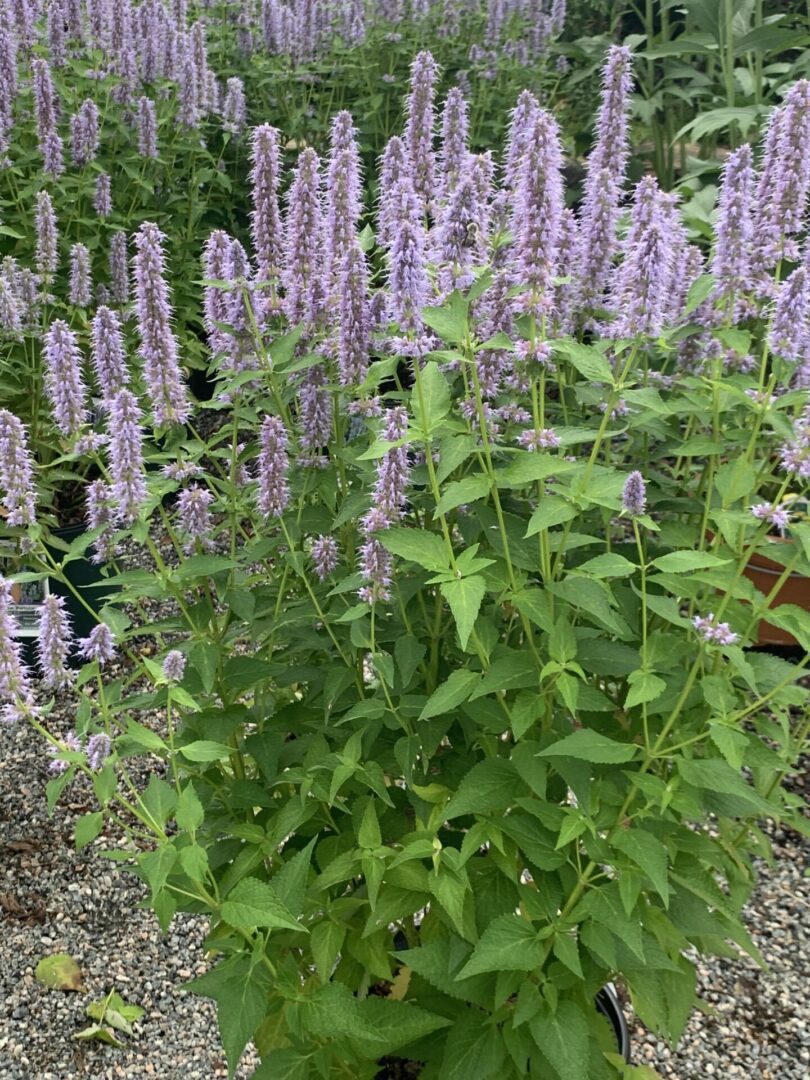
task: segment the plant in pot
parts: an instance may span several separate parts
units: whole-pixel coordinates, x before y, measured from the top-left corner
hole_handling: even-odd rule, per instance
[[[231,1074],[251,1039],[262,1057],[256,1078],[398,1075],[595,1080],[646,1075],[626,1062],[595,999],[609,981],[620,980],[645,1023],[676,1041],[696,1000],[694,953],[756,952],[740,917],[766,843],[756,821],[766,815],[793,822],[797,801],[780,785],[806,742],[809,724],[801,664],[743,651],[766,605],[742,576],[753,546],[747,518],[733,544],[708,551],[704,521],[722,530],[756,488],[749,478],[734,486],[715,455],[758,383],[744,371],[727,373],[731,406],[719,374],[681,360],[677,342],[712,332],[692,322],[694,296],[704,287],[672,201],[647,177],[637,188],[626,239],[614,236],[625,156],[599,164],[599,152],[624,147],[628,54],[616,49],[608,59],[603,127],[588,174],[600,181],[577,221],[563,209],[562,151],[554,118],[526,97],[512,127],[505,184],[493,199],[486,161],[441,156],[440,184],[424,186],[435,164],[430,150],[383,187],[376,241],[360,249],[353,131],[340,118],[325,189],[315,151],[302,151],[288,192],[283,253],[278,246],[276,187],[259,191],[252,239],[259,272],[226,285],[212,272],[204,284],[220,424],[207,439],[184,434],[168,478],[147,468],[160,452],[144,435],[135,394],[119,387],[105,415],[110,437],[103,461],[113,480],[107,540],[132,533],[149,551],[144,570],[113,573],[101,623],[77,648],[88,661],[75,683],[77,731],[52,731],[0,624],[10,716],[23,714],[53,749],[52,805],[69,783],[91,784],[99,806],[76,823],[79,846],[122,828],[132,840],[107,854],[135,866],[163,928],[182,910],[209,916],[212,969],[188,987],[214,999]],[[54,605],[42,647],[50,687],[68,682],[66,658],[73,646],[59,605]],[[781,406],[773,433],[803,439],[802,395]],[[107,675],[114,653],[145,635],[155,639],[151,656],[131,650],[123,675]],[[700,487],[684,486],[678,460],[699,445]],[[164,599],[163,618],[133,622],[132,604]],[[178,386],[171,347],[159,354],[164,389]],[[138,310],[140,335],[156,330],[154,304]],[[240,256],[232,237],[215,236],[208,251]],[[571,263],[570,231],[577,229],[589,259]],[[187,481],[172,511],[160,499],[181,476]],[[152,764],[145,789],[133,780],[138,757]],[[795,634],[810,646],[810,616],[797,614]],[[696,282],[675,275],[690,260]],[[35,524],[24,539],[41,553]],[[262,129],[270,155],[278,137]]]

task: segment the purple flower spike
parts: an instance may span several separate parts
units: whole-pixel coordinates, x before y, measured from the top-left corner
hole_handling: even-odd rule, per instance
[[[41,190],[37,196],[36,227],[36,242],[35,265],[38,274],[48,283],[58,269],[58,243],[57,220],[51,197],[47,191]]]
[[[217,323],[228,323],[228,295],[223,286],[213,285],[205,285],[203,292],[203,303],[204,321],[210,350],[215,354],[224,352],[228,346],[228,334]],[[206,279],[212,281],[228,281],[230,259],[231,239],[224,230],[214,230],[207,239],[203,255],[203,274]]]
[[[127,239],[126,234],[122,231],[116,231],[111,235],[109,250],[109,264],[111,284],[112,301],[121,307],[129,302],[129,285]]]
[[[371,604],[390,600],[390,587],[392,579],[392,558],[390,554],[376,538],[370,537],[361,547],[359,553],[359,563],[360,571],[367,584],[358,590],[358,596],[364,602]]]
[[[158,157],[157,134],[157,120],[155,102],[149,98],[143,95],[138,101],[137,123],[138,145],[138,151],[141,157],[153,159]]]
[[[380,174],[380,187],[377,232],[380,243],[385,247],[389,247],[392,241],[394,228],[400,217],[396,197],[399,183],[406,175],[410,180],[410,174],[407,154],[403,140],[396,136],[388,141],[381,159]],[[411,180],[410,188],[413,194],[414,203],[418,205]]]
[[[177,650],[171,650],[166,656],[163,663],[162,670],[163,676],[168,682],[178,683],[182,681],[184,675],[186,664],[186,658],[183,653]]]
[[[92,99],[85,99],[71,121],[71,146],[73,163],[80,168],[86,165],[96,157],[99,144],[99,111]]]
[[[29,449],[25,427],[17,417],[3,408],[0,412],[0,486],[3,492],[3,505],[7,512],[7,523],[16,527],[32,524],[35,520],[35,497],[33,489],[33,462]]]
[[[94,208],[98,216],[102,218],[108,217],[112,212],[111,183],[109,175],[105,173],[101,173],[97,178],[95,187],[94,198]]]
[[[638,471],[633,471],[628,476],[624,486],[622,500],[624,512],[634,518],[644,514],[646,507],[646,486],[642,474]]]
[[[411,163],[414,187],[425,211],[429,210],[435,195],[435,157],[433,147],[434,123],[434,99],[438,68],[430,51],[422,51],[412,61],[410,90],[406,110],[405,142]]]
[[[746,143],[729,156],[725,166],[719,195],[715,245],[710,268],[716,282],[715,299],[733,318],[740,313],[742,295],[753,288],[753,277],[751,261],[753,236],[752,203],[754,173],[751,147]]]
[[[464,171],[469,156],[468,143],[469,132],[468,105],[459,87],[454,87],[448,93],[444,106],[441,125],[442,131],[441,164],[443,193],[445,198],[452,193]]]
[[[285,288],[284,311],[291,323],[317,323],[323,311],[325,297],[323,280],[322,221],[320,183],[320,163],[316,152],[307,146],[301,153],[289,193],[285,228],[284,261],[282,280]]]
[[[73,640],[73,636],[65,606],[64,597],[50,594],[45,599],[42,605],[37,646],[38,657],[44,685],[50,689],[57,690],[71,684],[71,674],[67,666],[67,662]]]
[[[280,164],[279,131],[267,124],[254,128],[251,147],[252,168],[250,176],[252,188],[251,232],[260,281],[275,280],[278,276],[282,258],[282,230],[278,196]]]
[[[227,132],[236,136],[240,135],[246,126],[246,106],[243,82],[239,77],[232,77],[227,80],[225,97],[222,109],[223,121],[223,129]]]
[[[520,165],[513,220],[515,259],[515,284],[528,288],[531,293],[528,303],[524,300],[521,306],[528,311],[530,305],[539,315],[547,314],[553,302],[553,280],[557,273],[563,206],[562,156],[557,122],[547,111],[538,108],[533,118],[532,137]]]
[[[116,505],[116,519],[125,525],[135,521],[147,497],[147,490],[142,451],[142,431],[140,425],[141,413],[134,395],[124,387],[108,403],[108,423],[110,434],[109,446],[110,472],[112,480],[112,497]]]
[[[177,503],[178,523],[179,530],[185,537],[184,549],[188,555],[197,549],[198,544],[204,548],[210,547],[213,524],[210,512],[210,506],[213,501],[213,495],[208,489],[196,484],[191,484],[180,492]]]
[[[617,338],[641,335],[657,336],[661,331],[668,304],[672,296],[675,224],[672,197],[661,193],[654,178],[647,176],[637,185],[630,228],[625,243],[625,257],[617,277],[616,288],[610,304],[619,316],[610,327],[610,333]]]
[[[12,583],[0,577],[0,701],[13,708],[3,710],[3,717],[8,722],[16,719],[27,704],[30,708],[31,689],[29,672],[22,660],[18,626],[11,610],[14,601]]]
[[[71,249],[70,274],[70,290],[69,295],[70,303],[78,307],[84,308],[90,305],[92,298],[92,284],[89,252],[86,246],[80,243],[74,243]]]
[[[603,83],[601,104],[597,120],[595,142],[587,163],[584,195],[580,217],[582,240],[579,290],[582,302],[590,307],[601,304],[612,261],[617,251],[616,228],[619,214],[628,153],[628,116],[631,82],[631,52],[626,46],[612,46],[602,72]]]
[[[263,421],[260,436],[260,452],[258,462],[259,489],[258,494],[258,508],[265,517],[280,517],[288,505],[290,496],[287,478],[289,464],[287,452],[287,434],[280,418],[268,416]]]
[[[344,111],[337,115],[332,126],[330,155],[327,180],[326,201],[326,256],[330,278],[337,278],[346,255],[354,243],[357,225],[361,210],[361,184],[359,151],[356,143],[355,132],[350,114]]]
[[[763,273],[769,271],[783,258],[796,259],[798,251],[795,235],[802,230],[810,180],[806,164],[810,151],[810,80],[802,79],[792,85],[782,106],[772,115],[767,134],[760,182],[757,193],[758,214],[755,228],[757,268]]]
[[[532,137],[534,118],[539,106],[537,99],[530,91],[524,90],[518,98],[516,106],[511,115],[505,153],[504,176],[504,186],[511,190],[516,188],[521,169],[521,164]]]
[[[177,342],[172,329],[172,312],[169,287],[165,279],[165,263],[163,251],[164,236],[154,223],[145,222],[135,235],[136,253],[134,263],[134,277],[137,319],[141,341],[141,353],[144,363],[143,372],[152,406],[155,424],[160,427],[176,423],[184,423],[188,418],[190,407],[177,356]]]
[[[51,402],[55,421],[62,434],[67,437],[75,435],[86,420],[85,402],[86,390],[81,371],[82,360],[75,334],[63,320],[55,320],[45,335],[44,354],[46,364],[45,389]]]
[[[129,383],[130,377],[127,365],[119,316],[107,306],[100,306],[97,311],[92,323],[91,350],[91,358],[97,383],[104,401],[108,402]]]
[[[750,509],[751,514],[757,519],[766,521],[783,534],[789,526],[791,521],[791,513],[785,505],[779,506],[769,503],[762,503],[752,506]]]
[[[356,243],[349,251],[344,260],[340,282],[338,348],[338,366],[341,385],[346,386],[362,383],[367,373],[369,362],[370,334],[368,279],[365,255]]]
[[[320,581],[324,581],[336,568],[338,560],[338,547],[334,538],[330,536],[319,536],[313,543],[311,549],[311,558],[315,572]]]
[[[316,365],[308,370],[299,393],[299,416],[301,429],[300,446],[305,453],[301,460],[303,464],[318,467],[326,462],[322,452],[329,442],[332,431],[332,399],[326,387],[326,377],[322,366]]]
[[[390,314],[403,334],[416,333],[422,328],[420,310],[427,304],[429,296],[429,283],[426,270],[425,234],[421,220],[417,217],[404,216],[395,221],[393,232],[389,273]],[[396,198],[402,200],[403,196],[413,196],[413,190],[408,177],[404,177],[397,186]]]
[[[88,661],[94,661],[98,664],[99,668],[103,668],[114,660],[117,654],[114,636],[110,628],[104,623],[98,623],[86,638],[80,639],[77,643],[78,651],[81,657]]]
[[[810,317],[810,277],[806,264],[796,268],[783,283],[779,286],[768,340],[769,347],[773,353],[789,361],[800,360],[807,345]]]
[[[111,741],[108,735],[104,733],[96,733],[89,737],[86,752],[87,762],[90,769],[97,772],[101,770],[104,766],[111,753]]]

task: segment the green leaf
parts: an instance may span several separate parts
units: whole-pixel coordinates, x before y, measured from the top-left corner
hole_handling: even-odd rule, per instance
[[[44,985],[50,988],[68,991],[83,991],[82,976],[78,963],[68,954],[61,953],[42,958],[37,964],[35,970],[35,978]]]
[[[628,762],[635,757],[640,748],[634,744],[616,742],[594,730],[582,728],[556,742],[539,753],[539,757],[569,757],[599,764],[611,764]]]
[[[414,635],[406,634],[397,639],[394,649],[394,656],[402,687],[407,688],[413,677],[427,650],[426,645],[418,640]]]
[[[568,934],[558,932],[554,937],[553,950],[558,959],[579,979],[584,979],[584,976],[579,956],[579,952],[576,938]]]
[[[303,1052],[293,1047],[278,1049],[272,1049],[269,1054],[262,1054],[262,1063],[259,1067],[251,1076],[250,1080],[311,1080],[312,1075],[311,1068],[311,1054]]]
[[[441,583],[441,593],[449,603],[456,625],[462,650],[466,649],[468,641],[474,627],[486,589],[485,579],[479,575]]]
[[[424,720],[450,712],[467,699],[481,677],[476,673],[465,669],[461,669],[453,672],[434,692],[428,700],[421,713],[419,719]]]
[[[443,306],[437,307],[427,307],[422,310],[421,317],[425,324],[432,329],[448,344],[458,344],[464,342],[467,334],[468,303],[459,293],[454,292]]]
[[[378,538],[385,548],[394,555],[414,562],[425,569],[436,572],[449,570],[450,566],[448,550],[442,538],[433,533],[415,529],[391,528],[378,534]]]
[[[640,828],[633,828],[629,830],[619,830],[613,840],[614,846],[638,866],[649,878],[662,899],[665,906],[669,906],[669,884],[667,870],[667,852],[663,844],[649,832]]]
[[[227,661],[224,668],[222,683],[224,689],[231,695],[241,694],[248,690],[253,689],[261,683],[266,681],[276,673],[272,664],[253,656],[232,656]]]
[[[504,810],[525,790],[513,764],[502,758],[492,758],[478,762],[462,779],[457,790],[444,810],[444,817],[448,820],[468,813],[484,814]]]
[[[313,838],[302,850],[295,852],[272,878],[271,885],[277,897],[294,916],[302,915],[304,909],[305,897],[311,866],[312,853],[317,839]]]
[[[203,763],[226,759],[234,750],[230,747],[221,743],[208,740],[198,740],[180,748],[180,753],[190,761]]]
[[[228,1063],[228,1075],[233,1077],[245,1046],[253,1036],[265,1016],[269,999],[269,982],[263,964],[254,964],[250,956],[240,956],[235,959],[226,960],[204,975],[184,985],[185,989],[213,998],[217,1003],[217,1016],[220,1032]]]
[[[100,833],[103,827],[104,819],[104,814],[100,811],[86,814],[77,819],[74,829],[74,840],[77,851],[79,850],[94,840]]]
[[[532,1038],[561,1080],[589,1080],[590,1073],[589,1030],[588,1021],[581,1009],[572,1001],[562,999],[554,1012],[545,1002],[541,1009],[529,1022]]]
[[[192,833],[196,831],[204,820],[204,811],[201,803],[192,784],[189,782],[183,789],[178,798],[175,813],[175,818],[180,829]]]
[[[330,920],[325,920],[315,924],[311,930],[310,947],[322,984],[327,984],[336,960],[343,946],[346,934],[346,928],[335,923]]]
[[[733,769],[739,770],[743,764],[745,751],[748,747],[748,740],[745,734],[728,725],[712,723],[709,727],[710,737],[720,751],[724,758]]]
[[[541,531],[570,520],[576,517],[578,512],[575,506],[559,495],[544,495],[529,521],[525,534],[527,538]]]
[[[663,694],[667,687],[666,681],[650,672],[640,670],[634,673],[629,680],[631,684],[624,703],[624,708],[629,709],[637,705],[654,701]]]
[[[471,695],[473,701],[490,693],[512,689],[537,688],[539,681],[539,674],[535,660],[528,652],[513,651],[508,654],[500,656],[491,666]]]
[[[554,350],[563,354],[582,376],[588,381],[605,383],[612,387],[615,380],[613,371],[610,364],[601,352],[591,346],[584,345],[573,341],[563,340],[553,342]]]
[[[451,401],[450,388],[436,361],[429,361],[417,377],[411,398],[415,426],[426,436],[430,435],[449,412]]]
[[[475,1012],[467,1012],[455,1020],[446,1041],[440,1073],[442,1080],[486,1080],[490,1077],[503,1076],[502,1070],[507,1052],[502,1036],[494,1024],[482,1022],[482,1015]]]
[[[438,503],[433,515],[435,519],[461,505],[470,504],[488,495],[490,488],[490,480],[485,476],[471,476],[455,481],[447,486]]]
[[[652,565],[663,572],[672,572],[677,573],[716,567],[726,565],[730,560],[721,558],[709,552],[683,550],[668,553],[653,560]]]
[[[223,920],[233,926],[241,929],[252,930],[258,927],[266,927],[308,932],[296,919],[292,913],[281,900],[271,885],[254,878],[248,877],[239,881],[222,904],[221,913]]]
[[[605,578],[624,577],[635,573],[638,569],[637,565],[621,555],[614,553],[607,553],[591,559],[576,567],[576,571],[590,574],[598,578]]]
[[[455,977],[461,979],[485,972],[508,970],[519,971],[531,971],[540,965],[544,955],[544,949],[531,923],[515,914],[504,914],[493,920],[484,931],[469,960]]]
[[[715,280],[713,275],[707,273],[699,276],[691,285],[688,291],[683,314],[685,316],[698,308],[711,294],[715,286]]]
[[[720,758],[694,759],[690,760],[678,758],[677,763],[678,771],[686,782],[702,790],[712,793],[726,794],[743,800],[759,813],[773,813],[773,807],[745,782],[741,775],[724,760]]]
[[[166,745],[161,737],[155,732],[136,721],[130,718],[127,723],[127,739],[132,741],[138,746],[150,751],[155,751],[159,753],[167,749]]]

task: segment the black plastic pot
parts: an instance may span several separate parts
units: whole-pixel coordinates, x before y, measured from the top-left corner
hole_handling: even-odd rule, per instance
[[[613,1029],[619,1051],[628,1063],[631,1063],[631,1049],[629,1028],[614,984],[609,983],[598,992],[595,1001],[597,1010],[605,1016]]]

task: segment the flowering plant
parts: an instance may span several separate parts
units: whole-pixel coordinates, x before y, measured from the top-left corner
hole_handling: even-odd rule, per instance
[[[792,821],[796,800],[782,785],[807,737],[806,691],[796,684],[805,664],[745,650],[763,613],[810,646],[810,615],[757,592],[743,573],[769,528],[760,493],[774,483],[773,511],[810,462],[806,346],[809,309],[796,247],[806,219],[809,86],[798,82],[770,123],[757,181],[750,147],[738,149],[725,168],[708,272],[672,197],[645,176],[623,219],[630,55],[619,47],[609,53],[597,130],[579,210],[565,209],[562,142],[555,118],[525,92],[515,107],[497,184],[492,155],[469,153],[464,96],[448,96],[439,153],[434,144],[436,64],[427,52],[415,58],[405,129],[384,151],[374,227],[362,230],[361,169],[352,117],[336,115],[325,165],[311,146],[299,152],[282,209],[280,135],[266,124],[251,133],[251,244],[217,229],[206,242],[202,290],[215,397],[194,411],[182,377],[162,232],[148,221],[134,235],[133,310],[141,361],[135,373],[110,343],[94,372],[108,443],[88,451],[99,475],[87,491],[90,532],[73,543],[67,560],[89,551],[110,569],[98,627],[76,644],[61,599],[46,603],[38,653],[47,689],[78,694],[76,732],[55,732],[15,644],[7,585],[0,592],[0,662],[7,719],[31,722],[54,750],[51,804],[70,783],[91,783],[100,807],[77,821],[78,845],[123,828],[130,841],[107,854],[134,863],[164,928],[180,910],[208,914],[214,968],[189,986],[215,999],[231,1073],[252,1038],[264,1061],[256,1076],[374,1076],[390,1056],[421,1063],[423,1077],[544,1077],[578,1080],[629,1074],[593,1001],[603,983],[620,976],[644,1022],[676,1040],[696,999],[691,951],[755,950],[739,916],[766,843],[755,822],[765,814]],[[40,543],[25,430],[7,414],[1,477],[11,529],[37,574],[62,574]],[[73,435],[84,431],[84,399],[75,350],[57,322],[47,340],[60,357],[53,418]],[[801,522],[784,569],[810,571],[810,528]],[[127,564],[132,540],[146,549],[147,567]],[[153,766],[145,789],[133,776],[139,757]],[[77,651],[86,662],[74,680],[68,661]]]

